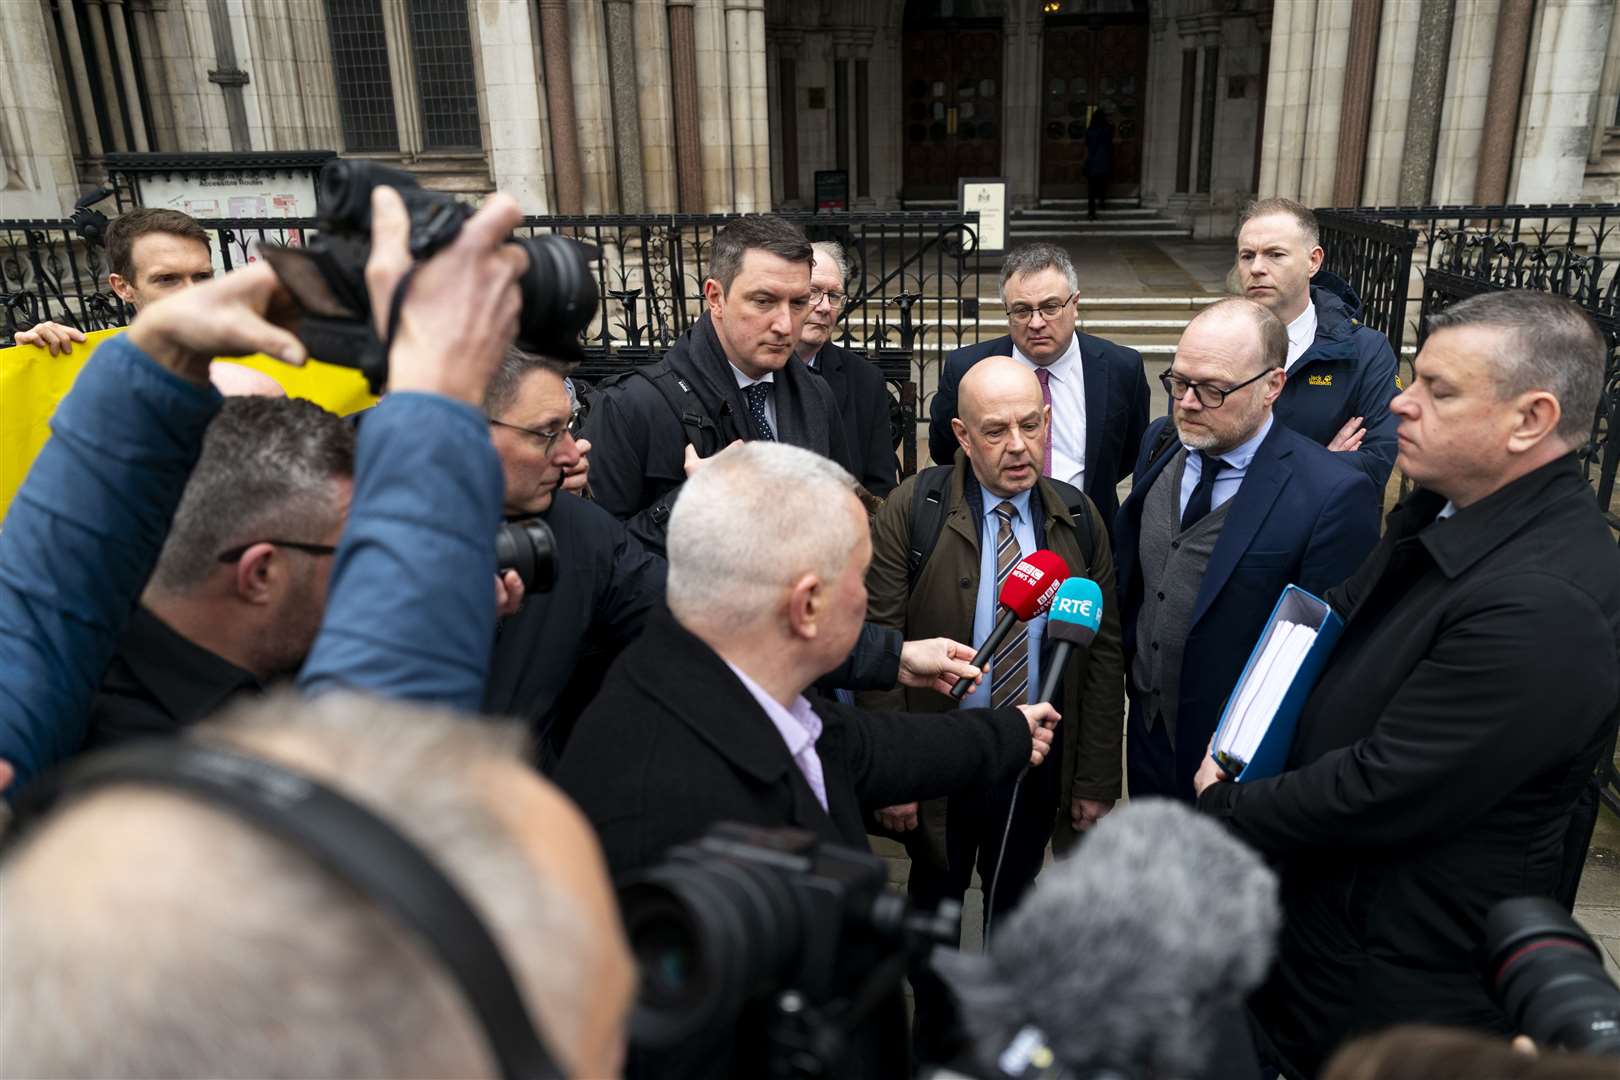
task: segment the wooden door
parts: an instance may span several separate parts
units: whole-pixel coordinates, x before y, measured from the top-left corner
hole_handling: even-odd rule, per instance
[[[1002,33],[997,27],[916,29],[906,31],[903,76],[904,192],[909,199],[956,198],[959,177],[994,176],[1001,172],[1002,70]]]
[[[1043,35],[1043,45],[1040,195],[1044,198],[1073,198],[1085,195],[1084,163],[1086,155],[1085,133],[1094,109],[1104,108],[1115,128],[1113,172],[1109,188],[1110,197],[1132,197],[1140,192],[1142,141],[1141,123],[1144,116],[1148,27],[1137,23],[1096,28],[1046,25]]]

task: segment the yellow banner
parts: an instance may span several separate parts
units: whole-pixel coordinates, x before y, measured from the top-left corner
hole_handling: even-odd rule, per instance
[[[124,330],[117,329],[88,333],[86,342],[75,345],[71,354],[54,356],[39,346],[17,346],[0,350],[0,452],[0,521],[49,434],[48,421],[98,343]],[[308,399],[341,416],[372,406],[376,401],[359,371],[312,360],[302,368],[292,367],[263,354],[230,360],[265,373],[277,381],[290,396]]]

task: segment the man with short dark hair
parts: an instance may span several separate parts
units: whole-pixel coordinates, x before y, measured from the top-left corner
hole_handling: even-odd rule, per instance
[[[1010,355],[1035,373],[1052,414],[1043,461],[1044,474],[1081,489],[1093,502],[1110,530],[1118,503],[1116,486],[1130,471],[1148,423],[1149,391],[1140,353],[1078,330],[1079,279],[1067,251],[1055,245],[1038,241],[1021,246],[1006,256],[1001,273],[1001,295],[1006,308],[1010,335],[957,349],[946,357],[930,411],[929,446],[935,464],[951,464],[958,446],[952,423],[958,416],[957,387],[968,368],[987,357]]]
[[[209,716],[238,693],[256,694],[270,681],[294,674],[312,645],[323,615],[332,560],[347,515],[354,465],[354,433],[340,418],[305,400],[254,396],[228,398],[212,421],[140,606],[132,614],[91,708],[87,748],[108,745],[141,735],[172,734]]]
[[[657,364],[606,380],[597,391],[586,429],[594,447],[592,489],[598,503],[623,521],[646,547],[662,554],[667,520],[681,485],[705,458],[737,440],[770,439],[809,449],[847,467],[851,460],[833,391],[794,355],[812,302],[812,248],[799,227],[773,215],[751,215],[733,221],[715,235],[705,290],[706,312]]]
[[[1237,834],[1283,868],[1285,917],[1278,964],[1252,1003],[1275,1048],[1299,1073],[1314,1075],[1327,1053],[1348,1035],[1398,1022],[1452,1024],[1506,1032],[1511,1026],[1480,980],[1476,954],[1490,907],[1511,896],[1563,894],[1562,868],[1572,809],[1614,737],[1620,702],[1620,555],[1575,454],[1588,438],[1602,387],[1607,348],[1588,316],[1568,300],[1541,293],[1508,291],[1478,295],[1432,316],[1411,385],[1390,404],[1398,420],[1399,466],[1419,487],[1389,514],[1382,544],[1328,600],[1345,619],[1343,633],[1303,708],[1283,774],[1231,784],[1207,755],[1195,780],[1201,809],[1225,820]]]
[[[1341,277],[1321,269],[1323,257],[1315,215],[1304,205],[1282,197],[1255,201],[1242,213],[1237,242],[1237,274],[1245,297],[1266,307],[1284,323],[1289,341],[1285,364],[1288,380],[1274,408],[1278,421],[1333,451],[1348,453],[1382,493],[1392,469],[1396,449],[1395,422],[1388,403],[1401,390],[1396,359],[1386,336],[1360,322],[1361,304],[1353,289]]]

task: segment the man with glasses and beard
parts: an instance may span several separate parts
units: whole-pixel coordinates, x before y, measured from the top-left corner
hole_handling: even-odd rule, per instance
[[[1336,454],[1276,421],[1272,411],[1284,384],[1288,334],[1280,320],[1256,302],[1231,297],[1208,307],[1190,322],[1161,381],[1172,400],[1172,414],[1150,427],[1131,491],[1114,524],[1128,697],[1127,771],[1130,794],[1194,800],[1193,783],[1224,704],[1283,588],[1292,583],[1318,595],[1347,578],[1378,541],[1379,494],[1351,456]],[[1165,424],[1174,424],[1174,437],[1158,438]]]

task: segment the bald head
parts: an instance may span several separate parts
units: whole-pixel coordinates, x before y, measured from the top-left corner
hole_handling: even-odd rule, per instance
[[[1196,332],[1198,336],[1217,335],[1252,348],[1254,373],[1264,368],[1285,366],[1288,346],[1287,330],[1283,323],[1270,309],[1254,301],[1237,297],[1229,297],[1210,305],[1191,319],[1182,337]]]
[[[1038,379],[1030,368],[1007,355],[986,358],[972,366],[963,377],[958,390],[958,419],[953,420],[953,430],[980,484],[993,494],[1007,498],[1033,487],[1042,470],[1049,418]]]

